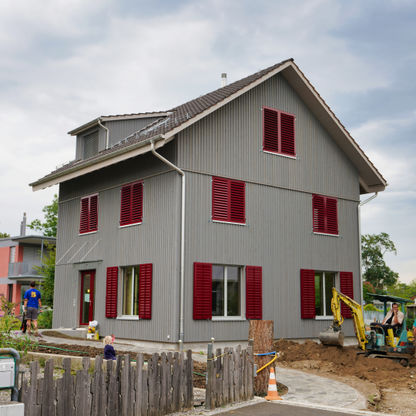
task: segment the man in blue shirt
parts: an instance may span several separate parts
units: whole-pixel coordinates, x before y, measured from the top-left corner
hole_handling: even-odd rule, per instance
[[[33,322],[35,332],[35,336],[41,336],[38,332],[37,324],[37,320],[39,309],[41,306],[41,293],[35,288],[36,284],[33,280],[30,284],[31,288],[26,291],[24,295],[24,307],[26,312],[27,324],[27,329],[28,335],[31,335],[31,323]]]

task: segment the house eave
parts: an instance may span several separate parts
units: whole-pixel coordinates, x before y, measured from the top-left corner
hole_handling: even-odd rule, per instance
[[[375,167],[339,120],[296,65],[292,62],[290,66],[281,72],[283,76],[299,95],[311,111],[317,118],[331,136],[331,137],[347,156],[357,169],[361,180],[366,184],[370,192],[376,192],[384,190],[387,185],[387,181],[382,176]]]
[[[79,165],[69,168],[63,172],[59,172],[29,184],[34,192],[75,178],[95,171],[148,152],[151,150],[151,142],[155,141],[155,149],[162,147],[169,141],[163,135],[159,135],[146,140],[110,153],[94,158]]]
[[[378,171],[352,137],[294,62],[289,60],[237,91],[179,125],[159,136],[163,137],[163,141],[158,142],[156,147],[160,147],[175,137],[179,132],[196,123],[200,120],[279,73],[285,78],[326,130],[334,141],[346,155],[355,167],[363,184],[370,184],[362,187],[365,192],[381,191],[387,186],[387,182]],[[34,191],[48,187],[119,162],[150,151],[150,141],[157,138],[153,137],[125,148],[119,149],[80,163],[63,171],[52,174],[31,184]],[[124,116],[102,116],[68,133],[76,134],[92,127],[100,121],[105,121],[111,119],[121,120]],[[143,113],[139,115],[124,115],[128,117],[147,117],[169,115],[169,113],[153,112],[155,113]]]

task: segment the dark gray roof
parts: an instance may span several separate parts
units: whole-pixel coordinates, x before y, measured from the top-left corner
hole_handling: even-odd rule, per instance
[[[140,113],[133,114],[129,116],[140,116],[159,117],[148,125],[110,147],[87,159],[73,161],[68,163],[35,182],[30,186],[44,186],[45,183],[52,184],[59,182],[58,178],[105,160],[110,159],[119,154],[141,146],[150,139],[165,136],[171,136],[180,129],[186,127],[185,123],[192,119],[196,121],[201,113],[209,112],[211,108],[226,102],[241,93],[244,89],[256,85],[256,81],[261,82],[269,76],[291,66],[291,71],[284,76],[292,77],[298,92],[304,94],[307,90],[308,98],[312,100],[309,105],[320,107],[325,114],[327,114],[325,123],[339,132],[342,142],[341,148],[345,151],[347,148],[349,157],[358,158],[359,171],[371,176],[371,179],[376,181],[376,186],[380,186],[381,191],[387,184],[385,180],[325,102],[300,70],[290,58],[246,77],[228,85],[211,92],[164,112]],[[105,116],[96,119],[70,132],[80,131],[85,127],[95,122],[128,117],[129,115]]]
[[[99,159],[103,156],[117,151],[124,147],[128,147],[154,137],[167,133],[206,110],[215,105],[259,79],[268,73],[293,60],[291,58],[269,67],[228,85],[194,99],[165,112],[167,116],[160,117],[149,125],[131,135],[109,148],[101,151],[96,155],[84,160],[74,160],[64,165],[32,184],[45,181],[59,173],[63,173],[67,170],[89,164],[95,159]],[[153,116],[159,112],[151,113],[136,113],[139,114],[149,114]],[[71,133],[80,129],[76,129],[68,133]]]

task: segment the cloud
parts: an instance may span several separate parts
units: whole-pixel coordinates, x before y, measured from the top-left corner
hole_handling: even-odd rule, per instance
[[[370,232],[388,231],[401,249],[393,260],[407,277],[411,270],[410,248],[415,246],[413,213],[415,208],[416,158],[414,134],[416,125],[414,99],[416,91],[413,80],[416,64],[414,19],[416,15],[416,6],[413,1],[367,2],[352,0],[347,3],[328,0],[279,1],[217,0],[176,1],[156,0],[152,2],[120,0],[46,0],[42,2],[3,0],[0,5],[0,112],[2,156],[0,193],[8,196],[2,205],[0,231],[15,234],[18,230],[22,213],[27,210],[29,218],[42,217],[41,208],[51,201],[54,189],[33,193],[27,185],[74,157],[74,138],[67,136],[66,132],[100,115],[167,109],[219,87],[221,72],[228,72],[229,83],[291,56],[389,182],[388,189],[362,210],[362,229]]]

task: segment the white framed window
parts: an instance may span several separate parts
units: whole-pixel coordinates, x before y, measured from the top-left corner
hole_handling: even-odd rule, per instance
[[[16,248],[15,246],[11,246],[10,249],[10,254],[9,263],[15,263],[16,261],[15,256],[16,258]]]
[[[212,265],[212,319],[219,318],[223,319],[228,318],[241,318],[243,309],[242,300],[243,299],[242,292],[242,267],[238,266]]]
[[[315,271],[314,281],[315,287],[315,314],[317,318],[322,317],[332,317],[331,303],[332,295],[332,289],[336,284],[336,272],[322,271]]]
[[[130,266],[121,268],[122,274],[122,316],[139,316],[139,265],[134,266]]]

